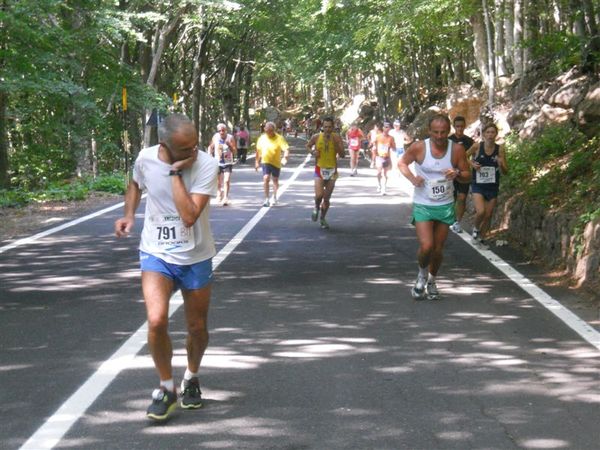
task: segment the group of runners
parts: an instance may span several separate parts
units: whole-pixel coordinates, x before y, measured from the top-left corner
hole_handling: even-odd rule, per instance
[[[184,115],[174,114],[165,118],[159,127],[159,144],[142,150],[138,155],[125,198],[124,216],[115,222],[115,233],[119,238],[128,235],[133,227],[143,191],[147,192],[145,216],[139,249],[142,283],[148,323],[148,344],[159,378],[159,387],[153,391],[146,417],[158,421],[166,420],[176,407],[178,397],[174,382],[171,363],[173,352],[168,330],[169,299],[175,290],[180,289],[185,302],[187,366],[180,387],[182,409],[193,409],[203,407],[198,372],[208,341],[207,317],[211,294],[212,260],[216,252],[209,220],[209,199],[216,196],[223,205],[228,203],[232,168],[236,155],[244,145],[249,149],[250,137],[243,128],[231,135],[225,124],[219,124],[206,153],[199,150],[197,134],[193,122]],[[455,182],[471,186],[476,212],[473,237],[481,240],[487,231],[498,192],[500,172],[508,171],[503,149],[496,143],[498,129],[492,124],[482,127],[483,142],[475,144],[466,139],[460,118],[454,118],[455,133],[450,137],[451,121],[446,115],[436,115],[429,122],[429,138],[411,143],[401,131],[399,122],[385,122],[369,138],[380,193],[386,195],[387,173],[394,159],[400,172],[414,187],[412,219],[419,244],[417,253],[418,273],[410,294],[416,299],[439,299],[436,278],[442,262],[444,245],[451,225],[456,227],[458,211],[465,212],[454,198]],[[314,181],[314,207],[310,218],[325,229],[330,228],[326,219],[338,174],[338,161],[345,156],[344,143],[339,133],[334,132],[335,120],[331,117],[324,117],[318,132],[307,139],[306,148],[315,158]],[[273,122],[267,122],[261,135],[256,142],[255,169],[262,171],[265,208],[277,203],[280,171],[289,158],[289,146]],[[358,144],[365,136],[353,125],[346,135],[352,176],[357,174]],[[456,189],[457,195],[464,190],[464,186]],[[274,193],[270,197],[270,184]]]

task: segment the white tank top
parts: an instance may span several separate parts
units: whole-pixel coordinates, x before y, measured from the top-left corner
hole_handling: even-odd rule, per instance
[[[415,187],[414,191],[413,202],[418,204],[434,206],[446,205],[454,202],[453,191],[454,193],[453,181],[445,179],[445,172],[449,169],[453,169],[452,160],[452,148],[453,142],[448,139],[448,146],[444,155],[440,158],[434,157],[431,153],[431,146],[430,139],[425,139],[425,155],[422,164],[415,163],[416,175],[422,177],[425,181],[423,186]]]

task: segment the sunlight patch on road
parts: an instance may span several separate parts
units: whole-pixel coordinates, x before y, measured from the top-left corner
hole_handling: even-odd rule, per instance
[[[404,366],[395,366],[391,367],[379,367],[373,368],[374,371],[384,373],[391,373],[395,374],[410,373],[415,371],[415,369],[410,367]]]
[[[541,438],[539,439],[528,439],[519,441],[519,446],[523,448],[536,449],[551,449],[570,448],[571,444],[567,441],[558,439]]]
[[[379,285],[403,285],[404,283],[397,279],[385,278],[374,278],[370,279],[366,279],[364,283]]]
[[[228,355],[224,354],[212,354],[207,351],[202,360],[202,368],[234,369],[245,370],[252,369],[256,369],[262,364],[269,362],[270,360],[262,357],[249,355],[232,354]],[[154,369],[154,364],[151,356],[138,356],[127,365],[127,369]],[[174,355],[172,361],[172,366],[184,369],[187,367],[187,357],[184,355]]]

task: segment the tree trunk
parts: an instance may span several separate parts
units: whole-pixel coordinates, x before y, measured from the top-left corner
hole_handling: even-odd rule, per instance
[[[522,0],[514,0],[513,46],[513,63],[514,73],[517,78],[521,78],[523,74],[523,55],[521,47],[523,36]]]
[[[196,54],[194,59],[194,63],[192,75],[192,118],[196,128],[200,141],[203,142],[201,138],[201,132],[203,129],[201,126],[201,114],[202,102],[201,104],[205,76],[204,71],[206,70],[209,44],[212,33],[215,27],[215,23],[211,22],[205,29],[204,24],[200,33],[199,32]],[[199,14],[202,15],[202,9]]]
[[[585,41],[586,35],[584,16],[582,9],[583,6],[581,0],[570,0],[571,13],[573,17],[573,28],[572,32],[578,37],[582,43]]]
[[[503,50],[505,59],[505,63],[508,67],[507,70],[514,72],[514,64],[513,60],[514,50],[514,38],[513,34],[514,30],[514,9],[513,0],[505,0],[504,15],[504,32],[505,44]]]
[[[6,113],[8,100],[8,96],[4,90],[0,89],[0,188],[8,188],[10,182],[9,171],[8,148]]]
[[[481,75],[483,85],[488,86],[489,80],[489,68],[487,59],[485,31],[483,23],[483,17],[480,10],[476,14],[471,17],[471,21],[474,41],[473,42],[475,61]]]
[[[491,22],[487,4],[487,0],[482,0],[483,15],[486,35],[486,43],[488,67],[488,102],[491,107],[495,100],[495,65],[493,47],[493,40],[491,26]]]
[[[181,11],[178,11],[173,18],[162,27],[157,26],[155,38],[153,43],[152,54],[152,59],[149,72],[146,81],[147,85],[153,88],[155,87],[158,70],[168,36],[172,32],[179,21],[181,15]],[[147,147],[151,144],[151,135],[152,130],[151,126],[144,124],[144,146]],[[151,109],[146,111],[146,123],[151,113]]]
[[[589,36],[596,36],[598,33],[598,26],[596,18],[596,15],[594,11],[594,5],[592,1],[588,0],[581,0],[582,2],[583,10],[585,14],[585,23],[586,23]]]
[[[504,52],[505,45],[504,20],[504,14],[505,0],[495,0],[495,23],[494,27],[495,31],[495,46],[496,68],[496,75],[499,77],[503,77],[507,75]]]
[[[7,132],[7,117],[6,113],[8,104],[8,94],[0,84],[0,188],[8,188],[10,180],[9,175],[8,145]],[[0,50],[2,50],[1,54],[5,56],[7,47],[7,40],[5,26],[3,21],[0,21]],[[5,14],[8,8],[6,0],[3,0],[0,4],[0,11]],[[4,71],[5,63],[4,56],[0,56],[0,72]]]
[[[248,130],[250,129],[250,112],[249,114],[252,90],[253,70],[253,66],[248,66],[244,74],[244,100],[243,109],[242,113],[243,121]]]

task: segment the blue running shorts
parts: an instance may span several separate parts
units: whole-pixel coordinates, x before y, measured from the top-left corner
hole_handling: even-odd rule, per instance
[[[203,288],[211,282],[213,277],[212,264],[212,258],[190,265],[182,265],[172,264],[165,261],[150,254],[140,251],[140,265],[142,271],[155,272],[160,273],[174,282],[176,288],[186,290],[194,290]]]
[[[270,164],[264,163],[262,165],[262,170],[263,176],[267,175],[271,175],[275,178],[279,178],[281,169],[274,166]]]

